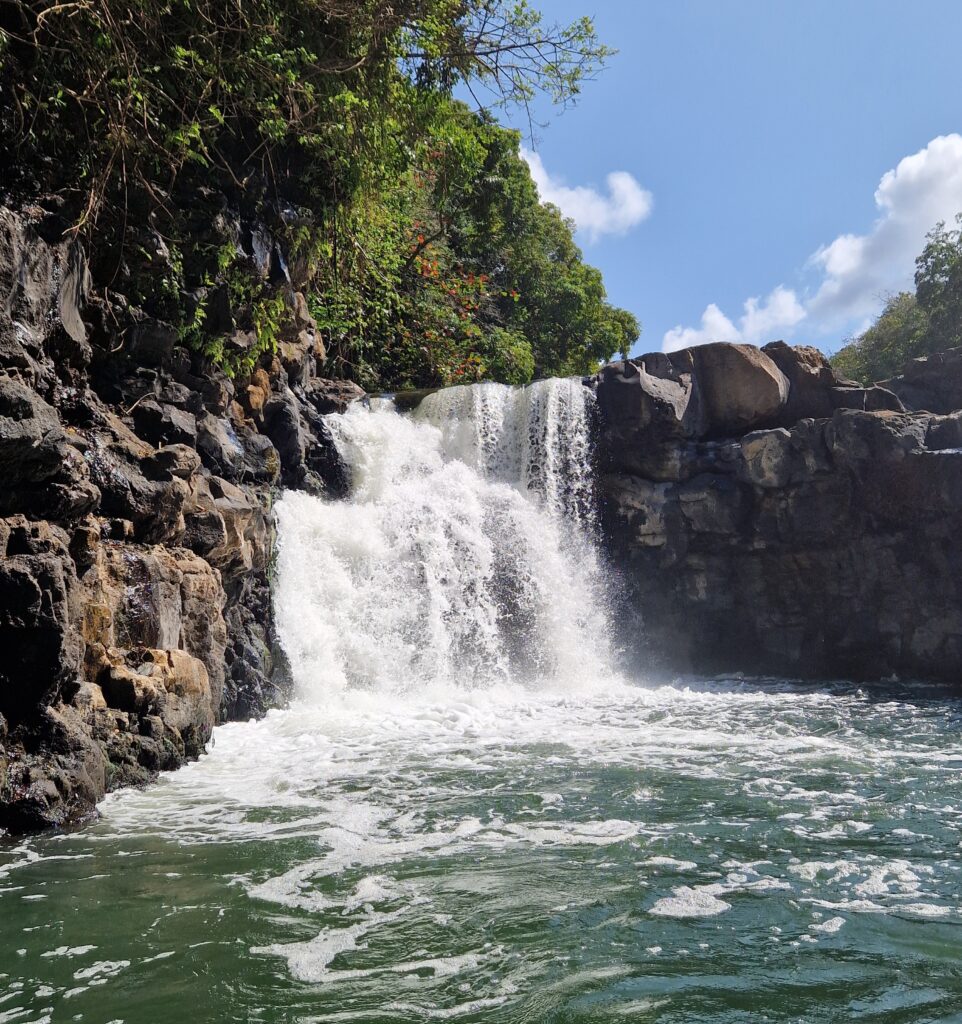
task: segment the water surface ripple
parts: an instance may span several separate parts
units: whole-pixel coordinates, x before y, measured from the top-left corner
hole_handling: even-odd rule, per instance
[[[294,706],[261,722],[220,727],[212,754],[146,790],[109,797],[101,823],[80,833],[29,840],[0,853],[0,1021],[379,1021],[549,1022],[962,1021],[960,834],[962,771],[959,702],[924,693],[887,699],[849,688],[811,689],[773,682],[715,681],[574,695],[506,689],[422,700],[347,693],[331,707]]]
[[[412,419],[381,402],[328,421],[352,477],[351,497],[337,503],[292,493],[279,502],[275,608],[298,699],[261,721],[220,726],[209,754],[147,790],[112,795],[93,828],[0,847],[0,1024],[217,1022],[538,1024],[818,1022],[962,1023],[961,702],[920,688],[806,687],[778,681],[627,678],[620,668],[617,601],[597,545],[591,450],[593,398],[578,381],[546,381],[520,391],[493,385],[449,389],[427,399]]]

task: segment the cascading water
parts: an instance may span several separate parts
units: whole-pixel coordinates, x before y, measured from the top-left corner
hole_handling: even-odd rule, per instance
[[[521,390],[485,385],[440,391],[408,417],[379,401],[329,421],[354,483],[344,502],[287,493],[278,504],[277,616],[298,699],[260,721],[218,727],[210,754],[145,790],[109,796],[96,827],[0,849],[0,1024],[241,1022],[417,1024],[445,1019],[474,1024],[614,1024],[625,1020],[680,1024],[865,1020],[898,1024],[962,1020],[962,970],[958,953],[962,751],[959,701],[904,687],[891,695],[848,687],[806,687],[778,680],[624,681],[618,672],[606,573],[594,543],[590,440],[591,396],[577,381],[552,381]]]
[[[491,686],[515,681],[533,687],[580,687],[614,677],[604,579],[595,547],[590,448],[592,394],[577,381],[552,380],[521,390],[493,384],[452,388],[427,397],[413,418],[401,418],[386,401],[328,418],[335,442],[353,477],[353,493],[348,501],[334,503],[290,493],[278,504],[279,548],[276,601],[281,639],[302,694],[321,700],[334,689],[361,688],[386,692]]]

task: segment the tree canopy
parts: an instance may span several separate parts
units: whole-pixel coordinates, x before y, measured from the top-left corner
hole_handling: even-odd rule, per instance
[[[352,377],[371,388],[491,378],[519,383],[537,374],[583,372],[637,339],[639,328],[631,314],[608,305],[600,273],[586,264],[560,211],[540,204],[515,133],[500,126],[491,111],[508,103],[525,107],[541,91],[562,105],[572,102],[609,55],[587,17],[566,25],[549,24],[524,0],[193,0],[12,0],[0,6],[0,140],[12,156],[0,165],[0,189],[19,197],[55,196],[65,229],[96,244],[98,280],[126,292],[150,314],[175,322],[185,341],[234,372],[242,372],[273,345],[284,307],[272,290],[250,279],[236,244],[197,231],[198,207],[222,195],[248,219],[265,221],[306,269],[308,303],[328,342],[329,373]],[[260,340],[254,350],[233,353],[205,295],[227,290]],[[458,85],[477,100],[474,110],[452,97]],[[149,261],[138,254],[161,247],[166,259]]]
[[[834,367],[847,376],[865,383],[882,380],[897,374],[909,360],[962,345],[962,226],[962,214],[953,229],[940,222],[927,237],[927,244],[916,261],[915,293],[901,292],[888,298],[882,312],[872,326],[841,349],[831,360]]]

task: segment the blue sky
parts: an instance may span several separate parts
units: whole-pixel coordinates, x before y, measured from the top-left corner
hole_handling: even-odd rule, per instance
[[[645,329],[636,353],[717,339],[763,342],[779,337],[832,351],[879,310],[883,293],[910,285],[914,260],[932,223],[962,210],[962,33],[962,4],[957,0],[593,0],[542,0],[538,5],[550,21],[594,15],[601,39],[620,50],[597,81],[586,84],[579,104],[559,116],[542,109],[547,126],[537,131],[535,170],[544,198],[553,198],[580,222],[579,238],[588,259],[603,271],[611,300],[636,312]]]

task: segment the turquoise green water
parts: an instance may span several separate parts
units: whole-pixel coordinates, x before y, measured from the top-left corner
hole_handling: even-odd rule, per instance
[[[321,707],[296,706],[260,722],[220,728],[211,754],[145,791],[114,795],[93,828],[0,846],[0,1020],[153,1024],[193,1021],[562,1022],[962,1021],[962,756],[960,704],[936,693],[874,699],[853,689],[818,690],[736,681],[557,695],[511,688],[404,699],[347,693]]]

